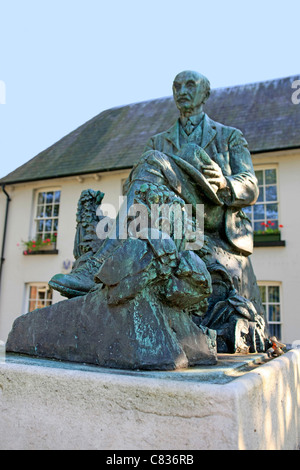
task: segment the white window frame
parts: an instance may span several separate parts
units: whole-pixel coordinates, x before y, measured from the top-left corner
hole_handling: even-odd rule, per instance
[[[282,297],[282,283],[278,281],[257,281],[258,286],[262,286],[267,288],[267,290],[266,295],[268,292],[269,287],[278,287],[279,289],[279,302],[269,302],[269,296],[267,294],[266,299],[266,300],[267,301],[262,303],[266,305],[265,311],[265,315],[266,321],[268,326],[277,325],[278,325],[280,331],[280,335],[282,338],[283,330],[283,315],[282,308],[283,304]],[[279,305],[280,320],[278,321],[269,321],[268,310],[269,305]],[[283,339],[278,337],[277,337],[278,340]],[[276,333],[275,336],[277,336]]]
[[[124,188],[125,182],[126,182],[128,178],[122,178],[121,181],[121,187],[120,196],[124,196]]]
[[[26,313],[30,311],[34,310],[37,308],[41,308],[52,305],[53,303],[53,295],[52,290],[49,286],[47,282],[31,282],[25,284],[25,298],[23,312]],[[51,291],[51,300],[45,298],[43,303],[45,303],[46,304],[42,307],[38,307],[38,294],[35,299],[31,298],[31,288],[33,288],[36,287],[37,289],[37,294],[40,292],[44,292],[46,295],[47,291]],[[31,309],[30,306],[30,301],[35,301],[35,305]]]
[[[35,189],[33,209],[32,225],[31,230],[31,239],[36,239],[38,235],[37,224],[39,220],[44,220],[54,219],[58,220],[58,226],[59,224],[59,215],[61,203],[61,188],[56,186],[52,187],[44,187]],[[60,195],[59,208],[58,216],[55,216],[39,218],[37,213],[39,204],[38,203],[39,194],[45,192],[51,192],[56,193],[54,192],[60,191]],[[43,235],[42,239],[44,240],[47,233],[52,233],[50,234],[58,233],[59,227],[56,228],[58,229],[49,231],[43,230]],[[58,204],[53,203],[49,204],[53,206]]]
[[[254,220],[254,207],[258,205],[273,204],[277,204],[277,208],[278,219],[273,219],[274,221],[277,220],[277,226],[274,226],[274,228],[278,228],[280,224],[280,209],[279,186],[279,171],[278,164],[274,163],[275,164],[259,165],[254,165],[254,171],[261,171],[265,172],[265,170],[271,170],[271,169],[276,171],[276,177],[277,197],[277,201],[266,201],[264,197],[262,202],[257,202],[253,205],[247,208],[249,210],[245,211],[250,218],[252,224],[253,230],[257,231],[258,230],[264,230],[265,226],[261,226],[261,223],[267,223],[269,219],[267,217],[265,209],[264,212],[264,218],[260,219]],[[255,222],[259,222],[259,228],[255,228]],[[264,187],[268,186],[264,180]]]

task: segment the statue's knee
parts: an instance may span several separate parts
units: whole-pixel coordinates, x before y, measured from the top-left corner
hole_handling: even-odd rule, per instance
[[[145,162],[151,165],[159,166],[163,164],[168,158],[165,154],[157,150],[149,150],[143,154],[141,159],[140,162],[141,163]]]

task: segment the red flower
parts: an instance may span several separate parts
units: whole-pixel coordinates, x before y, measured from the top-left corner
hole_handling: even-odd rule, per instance
[[[25,256],[26,255],[29,253],[26,251],[23,252]]]
[[[279,225],[280,228],[283,228],[283,225]]]

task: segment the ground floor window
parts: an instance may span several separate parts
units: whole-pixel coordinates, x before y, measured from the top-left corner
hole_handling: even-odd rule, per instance
[[[36,283],[28,285],[27,294],[27,307],[26,311],[30,312],[36,309],[43,308],[52,304],[52,289],[45,283]]]
[[[259,282],[259,287],[266,316],[270,336],[276,336],[279,341],[282,336],[282,327],[281,304],[281,287],[279,283],[265,282]]]

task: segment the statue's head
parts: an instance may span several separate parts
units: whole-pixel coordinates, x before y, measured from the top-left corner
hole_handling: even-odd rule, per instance
[[[197,114],[202,111],[202,107],[210,95],[210,83],[208,79],[200,73],[193,71],[183,71],[176,76],[173,82],[173,94],[176,105],[182,115],[187,116]]]

